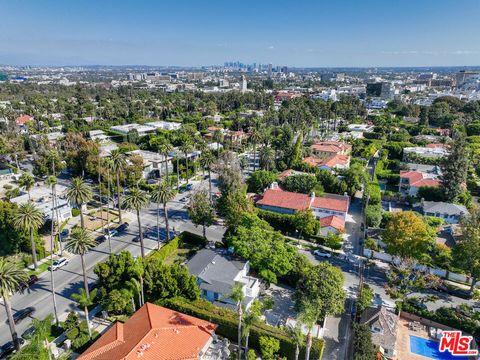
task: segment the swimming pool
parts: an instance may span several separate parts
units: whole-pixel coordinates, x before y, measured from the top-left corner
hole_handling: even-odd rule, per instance
[[[441,352],[437,349],[439,349],[439,342],[433,340],[429,340],[411,335],[410,336],[410,352],[415,354],[424,356],[431,359],[438,360],[458,360],[459,357],[454,356],[449,352]]]

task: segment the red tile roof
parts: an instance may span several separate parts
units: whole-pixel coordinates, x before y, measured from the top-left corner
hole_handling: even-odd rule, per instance
[[[270,189],[266,190],[261,199],[257,201],[257,204],[267,206],[296,210],[296,211],[303,210],[310,208],[315,208],[346,212],[348,211],[348,207],[349,201],[348,197],[344,197],[339,195],[325,194],[321,197],[314,197],[313,201],[309,195],[298,193],[285,191],[279,188],[275,189]]]
[[[15,119],[15,121],[17,125],[23,125],[31,121],[33,121],[33,117],[28,115],[23,115],[19,117]]]
[[[142,307],[125,323],[117,322],[110,328],[77,359],[80,360],[131,360],[135,359],[154,360],[183,360],[198,359],[199,353],[204,347],[214,332],[216,325],[209,322],[149,303],[147,303]]]
[[[431,143],[426,145],[427,148],[443,148],[447,149],[448,147],[447,145],[439,143]]]
[[[425,186],[437,187],[441,186],[441,182],[439,179],[431,178],[425,178],[425,176],[422,172],[416,171],[400,171],[400,178],[408,178],[410,186],[418,187]]]
[[[332,227],[340,231],[343,231],[345,227],[345,221],[343,218],[336,216],[332,215],[332,216],[325,217],[320,219],[320,224],[322,228],[328,227]]]
[[[314,144],[311,146],[314,151],[323,152],[335,153],[336,154],[350,151],[353,147],[349,144],[344,143],[336,141],[324,141],[322,142],[318,142]]]
[[[311,156],[304,159],[303,158],[303,162],[317,167],[326,166],[332,168],[340,165],[344,166],[348,164],[350,160],[350,156],[341,154],[336,154],[326,159],[323,159]]]

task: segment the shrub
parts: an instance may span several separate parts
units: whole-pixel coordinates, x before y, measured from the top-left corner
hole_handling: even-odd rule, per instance
[[[260,350],[263,359],[267,360],[271,360],[275,358],[275,354],[279,351],[280,347],[280,342],[276,338],[268,336],[260,336],[259,340]]]
[[[181,242],[181,238],[177,236],[177,237],[173,238],[170,242],[165,245],[159,250],[154,251],[150,253],[147,257],[147,259],[160,259],[158,260],[163,261],[167,258],[176,250],[177,250]]]
[[[365,199],[369,196],[370,196],[369,201],[369,205],[375,205],[380,204],[381,200],[381,192],[380,187],[377,182],[371,182],[366,185],[364,193],[364,199]]]
[[[303,234],[308,236],[317,234],[320,229],[320,223],[314,218],[313,214],[304,212],[299,212],[295,214],[281,214],[265,210],[258,209],[258,217],[263,220],[267,221],[274,229],[286,234],[293,234],[295,230]]]
[[[371,205],[369,204],[366,208],[365,210],[366,224],[367,227],[377,227],[380,225],[382,218],[382,209],[380,204],[375,205]]]
[[[238,330],[238,317],[236,313],[228,309],[215,306],[207,301],[201,299],[193,301],[189,301],[179,297],[164,300],[161,305],[180,312],[213,322],[218,325],[216,332],[219,335],[227,338],[234,342],[237,342]],[[276,338],[280,344],[279,354],[290,359],[294,357],[295,349],[295,345],[287,333],[283,329],[272,327],[262,322],[258,322],[252,325],[250,332],[250,346],[254,349],[260,351],[260,337],[264,336]],[[311,359],[321,359],[324,344],[322,340],[317,339],[313,339],[311,354]],[[305,349],[302,347],[301,352],[303,358]]]
[[[71,211],[73,217],[76,217],[80,215],[80,210],[77,208],[73,208]]]

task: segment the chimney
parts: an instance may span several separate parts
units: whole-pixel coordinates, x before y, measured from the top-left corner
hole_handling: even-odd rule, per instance
[[[273,190],[279,189],[278,188],[278,183],[276,182],[272,182],[271,186],[269,187]]]

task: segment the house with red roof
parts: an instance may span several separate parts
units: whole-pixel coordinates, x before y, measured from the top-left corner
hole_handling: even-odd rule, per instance
[[[257,199],[256,203],[256,207],[266,210],[284,214],[293,214],[298,211],[311,209],[317,219],[331,216],[335,216],[345,220],[349,206],[349,197],[346,195],[339,195],[326,193],[321,196],[317,196],[313,193],[310,195],[286,191],[282,190],[277,183],[273,183],[270,188],[266,190],[262,196]]]
[[[316,157],[323,158],[330,158],[335,155],[349,155],[352,149],[352,145],[343,142],[335,141],[322,141],[314,143],[311,147],[313,153]]]
[[[307,157],[302,161],[305,163],[317,167],[322,170],[331,171],[335,169],[348,169],[350,165],[350,156],[342,154],[335,154],[327,158],[321,157],[323,158],[318,158],[313,156]]]
[[[416,196],[419,188],[422,187],[441,187],[441,181],[437,175],[432,173],[426,173],[418,171],[408,170],[406,171],[400,171],[400,175],[399,192],[405,195]]]
[[[343,233],[345,229],[345,219],[338,216],[332,215],[330,216],[324,217],[320,219],[320,223],[321,227],[320,232],[324,237],[330,233],[339,234],[339,233]]]
[[[157,305],[146,303],[129,319],[124,323],[117,321],[77,359],[80,360],[193,360],[211,358],[212,348],[217,347],[214,351],[228,351],[217,345],[215,330],[217,326],[212,323]],[[218,358],[229,358],[226,356]]]
[[[23,126],[28,123],[34,120],[34,119],[32,116],[28,115],[21,115],[15,119],[15,122],[17,126]]]

